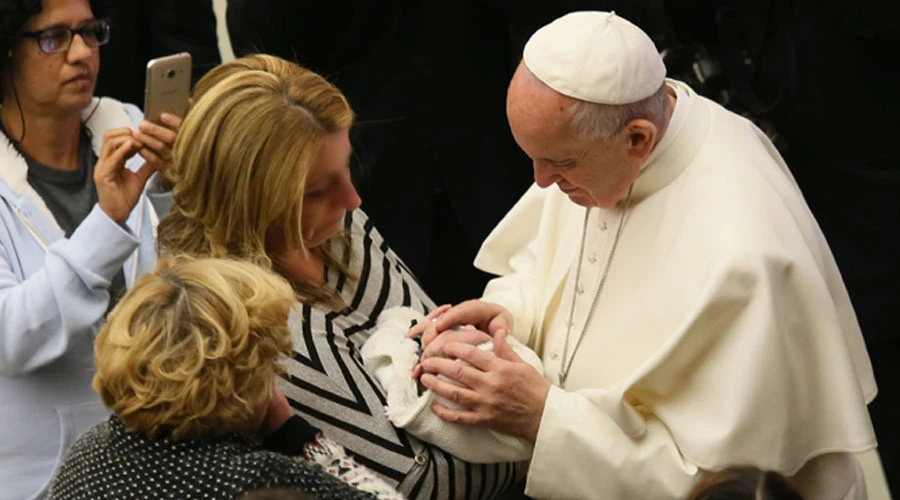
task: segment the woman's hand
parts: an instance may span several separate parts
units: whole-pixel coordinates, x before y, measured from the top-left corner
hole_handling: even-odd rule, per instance
[[[134,131],[133,136],[142,146],[138,152],[144,159],[159,174],[161,183],[165,186],[169,185],[166,173],[172,161],[172,152],[178,129],[182,122],[182,118],[168,113],[163,113],[161,117],[162,125],[145,120],[140,123],[138,130]]]
[[[140,198],[147,180],[154,171],[154,167],[149,163],[142,166],[136,173],[125,167],[126,162],[142,148],[142,144],[134,139],[132,130],[127,128],[120,128],[107,131],[104,135],[100,155],[94,170],[94,179],[97,189],[99,206],[112,220],[119,224],[123,224]]]

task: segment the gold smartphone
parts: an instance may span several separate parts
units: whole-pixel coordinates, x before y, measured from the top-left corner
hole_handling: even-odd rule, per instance
[[[146,73],[144,108],[144,116],[146,120],[156,123],[161,123],[160,117],[163,112],[183,117],[187,110],[190,93],[191,75],[191,55],[186,52],[154,59],[148,62]]]

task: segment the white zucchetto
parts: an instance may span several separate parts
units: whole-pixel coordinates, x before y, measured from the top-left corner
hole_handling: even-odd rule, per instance
[[[665,82],[666,68],[652,40],[639,27],[611,12],[584,11],[571,13],[559,18],[535,32],[528,41],[524,49],[523,59],[526,67],[547,86],[564,95],[589,102],[617,105],[637,102],[654,94]]]

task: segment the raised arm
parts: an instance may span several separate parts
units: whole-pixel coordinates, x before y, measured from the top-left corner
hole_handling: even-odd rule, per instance
[[[21,280],[13,270],[14,249],[8,247],[5,239],[0,247],[0,373],[8,378],[27,373],[52,362],[66,353],[73,344],[85,335],[91,335],[109,305],[109,287],[112,279],[127,258],[138,246],[138,240],[128,231],[108,217],[99,207],[95,207],[69,239],[56,242],[48,248],[42,268],[26,279]]]

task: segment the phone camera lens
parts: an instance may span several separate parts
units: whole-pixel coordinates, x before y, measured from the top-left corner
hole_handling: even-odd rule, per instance
[[[176,73],[175,70],[169,70],[167,73],[167,77],[171,79],[172,77],[173,79]]]

